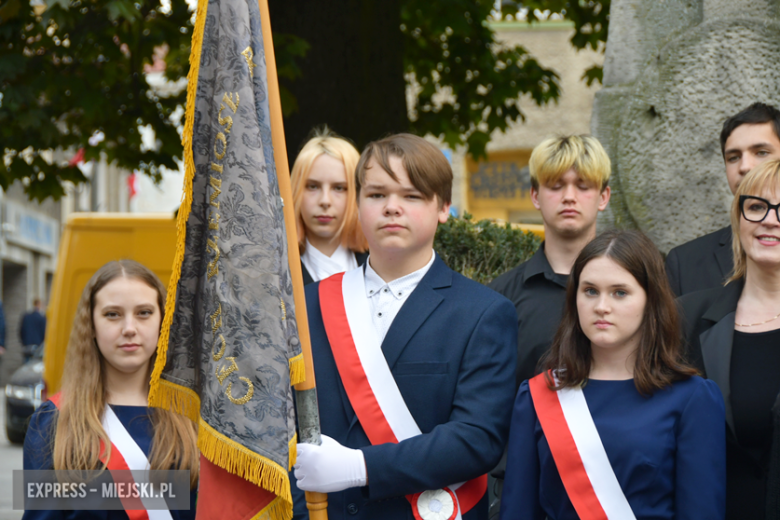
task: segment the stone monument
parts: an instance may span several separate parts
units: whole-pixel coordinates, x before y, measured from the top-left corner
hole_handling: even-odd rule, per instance
[[[604,69],[604,88],[596,95],[591,124],[592,133],[604,144],[612,160],[612,199],[600,222],[600,227],[628,227],[642,229],[665,253],[675,246],[727,225],[732,195],[727,184],[719,140],[720,129],[726,118],[757,100],[780,107],[780,0],[612,0]]]

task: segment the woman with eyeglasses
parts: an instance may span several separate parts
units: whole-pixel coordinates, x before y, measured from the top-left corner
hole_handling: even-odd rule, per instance
[[[685,331],[690,361],[719,386],[725,399],[727,431],[727,520],[780,519],[780,360],[780,160],[766,161],[753,169],[739,184],[731,210],[731,223],[733,235],[734,270],[724,287],[688,294],[679,299],[685,318]]]

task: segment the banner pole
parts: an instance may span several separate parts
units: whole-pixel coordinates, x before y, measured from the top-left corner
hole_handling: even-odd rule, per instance
[[[295,386],[299,433],[299,442],[319,445],[321,441],[314,369],[312,360],[311,347],[296,225],[284,131],[279,87],[275,59],[269,10],[267,0],[259,0],[266,62],[268,91],[273,149],[280,194],[284,202],[284,215],[288,248],[288,258],[292,282],[298,330],[305,366],[305,380]],[[306,497],[310,520],[327,520],[327,494],[310,492],[306,492]]]

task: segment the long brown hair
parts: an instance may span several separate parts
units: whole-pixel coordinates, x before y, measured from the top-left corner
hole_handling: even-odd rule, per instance
[[[100,462],[100,443],[105,444],[105,461],[110,457],[111,444],[101,424],[107,400],[105,378],[104,359],[96,344],[93,317],[96,294],[111,281],[120,277],[140,280],[157,291],[157,301],[161,315],[165,308],[166,291],[158,277],[146,267],[133,260],[120,260],[110,262],[101,267],[90,279],[83,290],[77,309],[68,345],[62,384],[62,391],[53,449],[53,463],[56,470],[81,470],[105,468]],[[191,484],[194,488],[198,478],[199,452],[197,446],[197,430],[195,424],[187,418],[166,410],[154,409],[150,415],[154,432],[150,457],[151,469],[173,469],[190,470]],[[150,361],[150,376],[156,355],[156,351]]]
[[[634,382],[639,392],[647,395],[676,381],[692,376],[697,372],[683,361],[678,312],[665,272],[662,258],[657,248],[642,232],[630,230],[610,230],[599,235],[584,248],[574,263],[567,289],[564,315],[544,364],[547,370],[557,370],[558,386],[548,372],[546,377],[549,388],[557,390],[562,388],[579,386],[587,383],[592,363],[591,342],[581,328],[577,305],[577,296],[581,274],[586,265],[596,258],[607,257],[629,271],[646,293],[646,301],[634,369]]]

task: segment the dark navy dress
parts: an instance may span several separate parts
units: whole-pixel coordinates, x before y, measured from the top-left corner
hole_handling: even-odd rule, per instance
[[[726,426],[723,397],[714,382],[696,376],[644,397],[637,391],[633,380],[617,381],[590,380],[582,391],[614,472],[637,520],[724,520],[725,513],[726,455]],[[577,515],[565,490],[535,411],[527,381],[520,386],[514,406],[508,448],[508,461],[501,506],[501,520],[578,520]]]
[[[53,445],[52,440],[54,421],[58,414],[57,407],[50,401],[46,401],[33,415],[25,438],[23,458],[25,470],[34,470],[53,469],[52,451]],[[111,405],[115,414],[144,453],[149,456],[153,434],[148,407]],[[96,520],[128,520],[128,515],[123,511],[108,511],[104,510],[86,511],[37,511],[29,510],[24,513],[23,520],[69,520],[73,519]],[[197,492],[193,489],[190,496],[190,510],[171,510],[172,520],[194,520]]]

